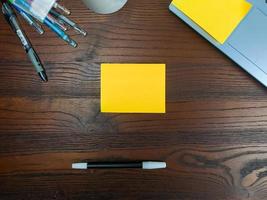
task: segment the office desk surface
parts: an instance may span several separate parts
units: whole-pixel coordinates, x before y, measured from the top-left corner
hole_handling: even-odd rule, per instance
[[[79,48],[73,49],[57,38],[54,34],[47,30],[45,36],[40,36],[25,24],[25,29],[44,62],[50,81],[46,84],[41,83],[15,36],[10,30],[2,16],[0,18],[0,158],[0,199],[36,199],[40,200],[63,199],[177,199],[195,200],[220,199],[235,200],[246,199],[255,200],[267,198],[267,90],[230,60],[213,47],[168,10],[169,0],[131,0],[121,12],[105,16],[95,14],[85,9],[80,1],[65,0],[65,5],[72,9],[72,17],[88,30],[88,37],[82,38],[71,32],[72,37],[79,42]],[[100,62],[125,63],[167,63],[167,114],[100,114]],[[137,160],[163,160],[169,164],[166,170],[145,171],[139,170],[99,170],[75,171],[70,169],[71,163],[82,160],[96,161]]]

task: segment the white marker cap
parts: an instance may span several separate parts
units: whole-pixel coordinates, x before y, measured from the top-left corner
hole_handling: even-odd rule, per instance
[[[142,162],[142,168],[145,169],[162,169],[167,167],[167,166],[166,162],[159,162],[149,161],[146,161]]]
[[[87,169],[87,163],[73,163],[72,165],[72,169]]]

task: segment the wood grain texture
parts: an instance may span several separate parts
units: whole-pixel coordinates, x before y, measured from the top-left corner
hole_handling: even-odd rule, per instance
[[[65,5],[73,10],[71,17],[88,31],[88,37],[84,38],[71,31],[70,35],[79,42],[79,48],[73,50],[47,29],[45,36],[40,36],[24,23],[25,30],[45,64],[50,81],[46,84],[41,83],[16,38],[2,17],[0,17],[0,183],[0,200],[30,200],[73,199],[77,200],[98,199],[160,199],[201,200],[267,200],[267,112],[266,89],[198,35],[168,10],[169,0],[131,0],[121,12],[105,16],[96,14],[86,9],[80,1],[64,0]],[[100,114],[100,66],[102,62],[121,63],[167,63],[167,114]],[[71,162],[110,160],[165,160],[169,167],[165,170],[148,171],[134,170],[104,170],[74,171],[70,169]]]

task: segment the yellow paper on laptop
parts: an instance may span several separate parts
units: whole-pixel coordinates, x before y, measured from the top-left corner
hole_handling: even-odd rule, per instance
[[[223,44],[246,15],[247,15],[252,5],[245,0],[173,0],[172,4],[190,18],[215,39],[220,43]]]
[[[101,64],[101,112],[122,113],[165,113],[165,64]]]

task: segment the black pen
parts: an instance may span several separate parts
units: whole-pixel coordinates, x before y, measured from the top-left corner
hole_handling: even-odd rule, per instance
[[[2,11],[7,21],[20,40],[24,48],[29,59],[30,59],[36,70],[41,79],[46,82],[48,79],[43,66],[40,59],[35,51],[32,46],[29,40],[26,35],[21,28],[19,24],[16,16],[13,10],[8,3],[3,3],[2,7]]]
[[[166,162],[152,161],[138,161],[134,162],[91,162],[77,163],[73,163],[72,165],[72,169],[103,169],[122,168],[131,168],[150,169],[159,169],[166,168]]]
[[[74,30],[80,34],[83,34],[81,35],[86,36],[87,34],[87,32],[79,27],[76,23],[63,15],[62,15],[56,11],[52,9],[51,8],[50,13],[59,20],[73,28]]]

